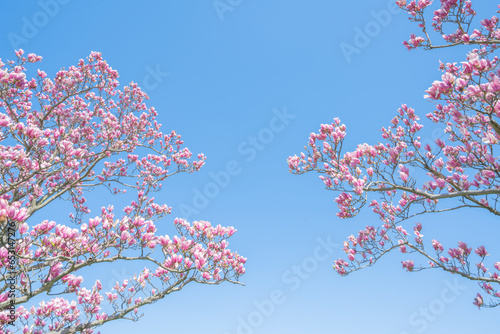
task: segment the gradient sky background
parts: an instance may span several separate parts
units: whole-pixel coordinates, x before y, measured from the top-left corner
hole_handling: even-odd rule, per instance
[[[120,73],[120,83],[137,82],[150,94],[149,106],[155,106],[165,131],[177,130],[193,153],[205,153],[209,159],[200,172],[176,176],[165,183],[164,190],[155,197],[173,207],[172,214],[158,225],[160,233],[173,234],[173,218],[180,217],[233,226],[239,230],[230,240],[230,247],[248,258],[242,286],[227,284],[216,286],[193,285],[141,310],[146,314],[139,322],[115,321],[99,328],[102,333],[200,333],[207,334],[392,333],[397,334],[432,333],[465,333],[483,330],[498,331],[498,310],[478,309],[472,303],[478,289],[477,285],[436,270],[408,274],[401,267],[402,254],[391,254],[371,268],[341,278],[331,267],[335,259],[344,255],[340,248],[332,249],[327,259],[313,258],[320,238],[339,244],[367,224],[378,224],[378,220],[368,209],[355,219],[343,220],[336,217],[335,194],[326,190],[315,174],[296,176],[288,172],[286,157],[299,153],[307,143],[309,133],[338,117],[347,125],[346,149],[354,149],[358,143],[375,143],[381,140],[380,127],[387,126],[402,102],[413,106],[422,119],[434,106],[423,99],[424,90],[440,77],[437,61],[463,61],[467,48],[433,51],[407,51],[401,44],[416,28],[402,12],[390,13],[383,25],[377,23],[372,13],[387,9],[393,0],[333,1],[329,0],[221,1],[235,5],[220,16],[211,1],[59,1],[57,7],[46,7],[43,1],[4,1],[0,10],[0,59],[13,59],[17,47],[44,56],[39,66],[50,75],[97,50]],[[438,239],[451,248],[461,239],[475,247],[483,243],[491,254],[491,263],[499,260],[498,225],[494,225],[495,217],[482,212],[462,211],[447,215],[422,217],[424,240]],[[212,181],[211,174],[225,170],[229,161],[238,162],[239,172],[206,203],[194,203],[196,193]],[[259,150],[251,154],[249,136],[264,135],[277,111],[285,110],[294,117]],[[98,274],[105,287],[134,273],[134,268],[117,266],[113,268],[99,267]],[[368,42],[348,58],[340,49],[342,42],[355,46],[356,29],[375,28]],[[280,291],[282,301],[259,318],[257,305]],[[497,9],[494,1],[482,1],[477,18],[490,17]],[[68,214],[53,206],[42,214],[63,224]],[[441,135],[432,124],[424,133],[433,141]],[[290,270],[305,265],[310,272],[301,278]],[[97,198],[90,198],[96,209],[109,203]],[[39,24],[34,31],[24,27],[31,23]],[[123,202],[118,198],[112,199],[116,209]],[[25,39],[12,44],[13,34]]]

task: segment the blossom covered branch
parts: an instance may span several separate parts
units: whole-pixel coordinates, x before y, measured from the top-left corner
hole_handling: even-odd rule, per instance
[[[398,249],[402,252],[421,254],[427,261],[417,266],[412,259],[401,263],[407,271],[417,271],[430,268],[439,268],[477,282],[491,298],[487,303],[479,293],[474,302],[479,307],[494,307],[500,305],[500,262],[485,263],[486,257],[490,255],[482,244],[473,249],[460,240],[457,248],[450,248],[446,251],[441,243],[434,239],[426,248],[422,232],[422,223],[414,221],[423,214],[444,212],[466,208],[483,209],[499,217],[500,171],[498,148],[500,137],[500,74],[498,58],[492,54],[495,49],[496,30],[490,29],[488,34],[482,33],[473,38],[486,42],[480,48],[472,50],[460,66],[455,63],[439,64],[444,75],[426,91],[426,98],[436,103],[436,109],[425,116],[432,122],[442,125],[445,139],[435,139],[435,145],[422,144],[421,136],[423,125],[414,110],[403,104],[388,128],[381,128],[383,141],[375,145],[363,144],[350,153],[343,150],[346,128],[337,117],[332,124],[322,124],[319,133],[311,133],[306,151],[298,156],[289,157],[288,164],[291,172],[298,174],[318,172],[327,189],[340,193],[335,200],[339,208],[339,218],[354,218],[367,203],[383,223],[379,226],[368,226],[356,236],[351,235],[343,246],[348,260],[340,259],[335,262],[334,269],[342,275],[370,266],[388,252]],[[443,22],[452,22],[451,15],[464,26],[468,17],[476,15],[469,1],[442,1],[440,9],[434,12],[434,28],[441,32]],[[424,10],[430,5],[430,1],[407,2],[398,0],[399,5],[409,13],[411,18],[424,24]],[[417,43],[410,47],[431,47],[430,39],[423,38],[429,44]],[[456,43],[457,39],[451,35],[444,35],[446,42]],[[414,223],[411,233],[405,229],[403,224]],[[489,22],[499,22],[495,16]]]
[[[177,133],[161,133],[155,109],[145,107],[147,96],[134,82],[118,91],[118,73],[103,60],[100,53],[92,52],[87,60],[80,60],[78,65],[60,70],[52,80],[40,69],[35,78],[27,80],[26,66],[41,61],[41,57],[18,50],[17,61],[0,62],[0,121],[0,282],[4,283],[0,288],[0,334],[21,331],[25,333],[93,333],[94,328],[112,320],[123,318],[137,320],[139,307],[156,301],[192,282],[207,284],[219,284],[225,281],[236,283],[245,270],[243,264],[247,260],[229,249],[227,240],[236,230],[232,227],[213,226],[203,221],[189,223],[182,219],[174,220],[179,236],[157,235],[155,222],[172,211],[166,204],[157,204],[151,194],[161,189],[161,182],[176,173],[197,171],[203,166],[205,158],[201,153],[195,161]],[[83,284],[87,267],[99,267],[127,261],[135,262],[145,266],[143,271],[118,284],[110,291],[104,291],[98,279],[91,287]],[[97,188],[108,188],[114,195],[133,190],[136,198],[123,208],[123,213],[116,213],[113,206],[102,207],[100,215],[90,219],[85,194]],[[70,215],[73,226],[59,224],[49,219],[36,223],[32,215],[59,199],[70,200],[75,210]],[[9,274],[12,252],[17,266],[15,284]],[[29,305],[31,299],[50,297],[36,305]],[[12,304],[16,306],[15,313],[6,308]]]
[[[500,41],[500,31],[498,25],[498,19],[495,15],[490,19],[485,19],[481,21],[481,26],[471,31],[471,23],[477,12],[472,7],[472,2],[468,0],[441,0],[440,8],[433,11],[431,27],[429,27],[425,15],[433,2],[432,0],[400,0],[395,3],[410,15],[409,19],[413,22],[417,22],[422,31],[422,36],[411,34],[410,40],[402,42],[409,50],[421,47],[429,49],[448,47],[467,44],[488,46],[490,52],[496,49],[497,45]],[[436,45],[432,43],[431,38],[432,31],[436,32],[444,39],[446,43],[441,45]]]

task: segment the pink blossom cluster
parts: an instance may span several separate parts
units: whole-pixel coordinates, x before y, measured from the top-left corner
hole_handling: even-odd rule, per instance
[[[481,49],[472,49],[463,63],[440,63],[440,69],[444,72],[440,80],[434,81],[424,97],[436,103],[435,111],[426,115],[428,120],[442,126],[443,134],[431,144],[424,143],[423,124],[413,108],[403,104],[389,126],[381,129],[383,141],[373,145],[361,144],[351,151],[345,151],[346,126],[337,118],[330,124],[322,124],[318,133],[311,133],[305,152],[288,158],[288,165],[291,172],[298,174],[316,171],[327,189],[339,193],[334,201],[340,207],[337,215],[341,218],[355,217],[366,203],[381,220],[381,226],[368,226],[343,243],[347,259],[335,260],[334,268],[341,276],[372,265],[383,255],[396,249],[405,254],[420,254],[428,260],[426,265],[418,265],[411,258],[401,263],[407,271],[417,271],[428,268],[438,268],[480,282],[480,287],[491,297],[491,302],[476,302],[480,307],[500,305],[500,282],[497,261],[494,266],[498,271],[490,271],[485,261],[488,253],[483,245],[473,249],[461,241],[456,248],[449,248],[446,254],[443,245],[434,239],[431,243],[436,255],[427,252],[421,223],[416,223],[411,234],[404,228],[404,224],[425,213],[451,211],[463,208],[479,208],[500,217],[498,206],[500,198],[500,159],[497,146],[500,141],[500,81],[499,58],[491,54],[495,49],[498,18],[481,21],[483,29],[470,38],[470,44],[483,44]],[[441,1],[441,7],[434,12],[434,28],[440,32],[443,24],[457,19],[464,23],[474,16],[470,1]],[[420,23],[425,33],[425,21],[422,15],[433,2],[423,1],[397,1],[398,5],[407,12],[412,20]],[[412,47],[430,46],[430,39],[413,37]],[[445,42],[458,43],[456,38],[444,35]],[[471,260],[475,255],[479,260]]]
[[[236,230],[232,227],[211,226],[209,222],[200,221],[191,224],[181,219],[176,219],[174,223],[182,235],[171,238],[167,235],[157,236],[154,222],[145,220],[141,217],[114,219],[112,208],[104,209],[100,217],[91,218],[78,229],[56,224],[55,222],[44,221],[36,225],[31,229],[25,223],[20,230],[20,241],[16,246],[16,254],[21,255],[20,264],[26,268],[38,268],[20,275],[19,288],[22,293],[29,291],[32,296],[43,294],[47,286],[59,285],[58,290],[62,293],[75,295],[76,300],[57,298],[42,302],[39,306],[32,306],[28,311],[21,305],[17,310],[18,320],[29,333],[42,333],[46,330],[55,330],[70,326],[76,327],[89,325],[96,326],[114,317],[123,310],[120,306],[121,302],[126,304],[126,311],[136,312],[139,307],[161,298],[177,285],[183,286],[192,280],[199,283],[214,284],[235,279],[246,272],[244,266],[246,259],[228,249],[227,240]],[[131,279],[116,285],[112,291],[101,293],[102,286],[98,280],[91,291],[82,286],[84,278],[75,274],[80,269],[90,265],[100,265],[122,261],[143,260],[150,262],[153,268],[146,268]],[[0,251],[0,271],[6,267],[8,254],[4,246]],[[8,293],[1,293],[0,304],[3,308],[8,305]],[[9,322],[8,311],[0,312],[0,322],[4,324]],[[102,312],[104,299],[115,312]],[[137,245],[141,247],[143,255],[134,254]],[[81,322],[84,317],[91,317],[85,324]],[[163,290],[154,290],[161,286]]]
[[[24,222],[27,216],[27,211],[25,207],[21,207],[21,203],[17,202],[9,204],[7,200],[0,198],[0,223],[8,220],[20,223]]]
[[[497,40],[500,35],[497,25],[498,19],[495,17],[481,21],[481,29],[474,29],[472,33],[469,30],[472,20],[476,16],[476,12],[472,8],[472,2],[467,0],[441,0],[440,8],[433,11],[432,26],[433,30],[438,33],[447,42],[449,46],[461,44],[480,44],[484,45],[491,44],[491,40]],[[410,15],[409,19],[417,23],[422,30],[423,36],[417,36],[412,34],[409,41],[404,41],[403,44],[410,50],[420,47],[424,47],[429,49],[441,47],[432,44],[424,13],[428,7],[433,4],[431,0],[410,1],[402,0],[395,3]],[[448,33],[444,31],[445,24],[453,27]],[[496,49],[496,46],[491,47]]]
[[[198,171],[204,165],[205,155],[199,154],[196,160],[176,132],[163,133],[156,119],[157,111],[146,106],[147,95],[133,82],[119,91],[118,72],[110,67],[98,52],[92,52],[86,60],[81,59],[77,65],[58,71],[52,80],[43,70],[37,70],[35,78],[27,79],[27,66],[41,61],[42,57],[17,50],[17,61],[0,62],[0,186],[0,236],[4,241],[12,239],[13,251],[0,246],[0,281],[6,282],[13,252],[16,257],[15,298],[11,299],[7,288],[0,290],[0,334],[13,332],[13,328],[24,333],[44,333],[69,327],[83,333],[93,333],[94,329],[106,322],[126,317],[139,319],[138,308],[157,301],[190,283],[219,284],[226,281],[236,283],[245,270],[246,259],[228,248],[228,238],[237,231],[232,227],[213,226],[205,221],[189,223],[182,219],[174,219],[179,236],[158,235],[155,222],[172,212],[168,205],[156,203],[152,193],[161,189],[162,182],[176,173]],[[146,264],[144,270],[117,284],[111,291],[104,291],[99,279],[91,287],[85,283],[86,267],[104,268],[111,263],[130,261]],[[96,188],[106,188],[113,194],[123,194],[133,189],[133,199],[117,214],[113,206],[102,207],[99,215],[90,218],[85,196]],[[58,223],[49,219],[34,221],[34,214],[60,198],[69,199],[73,205],[70,225]],[[7,308],[15,300],[15,320]],[[9,225],[16,233],[15,238],[7,238]],[[48,297],[35,306],[32,298]],[[13,321],[17,327],[6,326]]]

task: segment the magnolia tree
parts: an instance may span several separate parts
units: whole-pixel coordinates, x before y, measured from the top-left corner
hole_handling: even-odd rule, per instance
[[[0,283],[0,333],[94,333],[94,328],[112,320],[123,319],[138,320],[138,307],[155,302],[191,282],[218,284],[225,281],[236,283],[245,270],[243,264],[247,260],[229,249],[227,240],[236,230],[232,227],[212,226],[209,222],[197,221],[190,223],[182,219],[174,219],[179,236],[157,235],[155,222],[171,212],[170,206],[157,204],[151,194],[160,189],[162,181],[177,173],[197,171],[205,162],[202,153],[194,160],[176,132],[163,134],[156,120],[157,112],[144,104],[147,96],[134,82],[118,91],[118,73],[103,60],[100,53],[92,52],[87,60],[80,60],[76,66],[60,70],[52,80],[40,69],[32,80],[26,77],[25,69],[43,58],[18,50],[16,61],[0,62],[0,141]],[[88,283],[83,277],[97,270],[104,271],[114,263],[125,265],[132,262],[144,269],[106,291],[99,280]],[[126,196],[131,202],[118,212],[111,206],[103,207],[95,217],[89,217],[90,210],[86,205],[86,193],[105,187],[115,195],[131,190]],[[57,222],[50,219],[62,199],[70,200],[73,208],[67,221]]]
[[[381,220],[380,226],[367,226],[356,235],[348,237],[343,248],[347,258],[335,260],[334,269],[343,276],[371,265],[393,249],[414,256],[419,255],[417,264],[411,259],[402,262],[402,267],[409,271],[437,268],[477,282],[485,293],[476,295],[474,304],[480,307],[494,307],[500,305],[500,257],[487,262],[489,254],[484,245],[469,246],[461,240],[456,248],[445,248],[437,239],[425,241],[422,233],[421,214],[444,212],[462,209],[479,208],[499,217],[500,171],[498,152],[500,137],[500,78],[499,59],[494,55],[500,42],[499,18],[484,19],[476,30],[470,27],[475,14],[470,1],[456,0],[441,0],[440,7],[433,12],[431,28],[426,19],[432,0],[407,1],[396,2],[422,30],[422,36],[412,35],[409,41],[403,43],[409,50],[421,47],[429,49],[467,45],[474,45],[463,63],[440,63],[440,69],[444,72],[440,81],[435,81],[424,96],[435,103],[435,110],[425,116],[431,121],[442,126],[446,138],[435,140],[435,145],[422,145],[420,134],[423,126],[414,110],[403,104],[389,127],[381,129],[383,141],[375,145],[361,144],[353,152],[344,152],[342,148],[346,134],[346,127],[336,118],[332,124],[322,124],[319,133],[311,133],[306,152],[288,159],[290,171],[296,174],[316,171],[328,189],[339,193],[335,200],[339,208],[338,217],[347,218],[357,215],[366,203]],[[431,41],[432,29],[445,39],[444,44],[436,45]],[[405,229],[404,224],[412,224],[412,232]]]

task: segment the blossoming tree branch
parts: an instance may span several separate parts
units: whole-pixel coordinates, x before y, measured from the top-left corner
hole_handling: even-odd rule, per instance
[[[15,61],[0,62],[0,196],[0,333],[93,333],[95,327],[116,319],[139,319],[138,308],[157,301],[193,282],[208,284],[218,284],[225,281],[236,283],[245,270],[243,264],[247,260],[229,249],[227,240],[236,230],[232,227],[212,226],[209,222],[197,221],[190,223],[182,219],[174,219],[178,236],[158,235],[155,223],[172,211],[167,205],[156,203],[151,193],[160,190],[162,181],[177,173],[198,171],[203,165],[205,158],[201,153],[195,160],[176,132],[162,133],[156,120],[157,110],[145,106],[147,95],[134,83],[118,90],[118,73],[103,60],[100,53],[92,52],[87,60],[80,60],[77,65],[60,70],[52,80],[40,69],[32,80],[26,77],[26,68],[41,61],[42,57],[18,50]],[[106,291],[98,280],[91,283],[83,280],[90,267],[101,271],[113,263],[124,265],[131,262],[140,264],[144,269]],[[121,210],[106,205],[92,218],[84,196],[100,188],[106,188],[114,194],[125,193],[127,189],[133,191],[132,201]],[[74,208],[67,221],[55,222],[49,218],[61,199],[70,200]]]
[[[424,214],[470,209],[481,209],[499,217],[500,171],[498,152],[500,137],[500,81],[499,58],[495,56],[500,40],[499,20],[496,16],[482,20],[477,28],[472,29],[472,20],[476,14],[470,1],[458,0],[441,0],[440,6],[433,12],[431,25],[426,21],[432,0],[409,1],[396,2],[422,30],[421,36],[411,35],[410,40],[403,43],[409,50],[421,47],[428,49],[469,45],[474,47],[460,65],[456,63],[439,64],[443,74],[441,80],[433,82],[425,97],[435,103],[435,110],[425,116],[443,128],[446,140],[436,139],[434,145],[422,145],[420,133],[423,127],[416,112],[407,105],[402,105],[389,127],[381,129],[383,141],[375,145],[363,144],[350,153],[343,150],[346,128],[337,117],[332,124],[322,124],[319,133],[311,133],[306,152],[288,159],[290,171],[297,174],[316,171],[328,189],[339,193],[335,200],[339,208],[338,217],[345,218],[355,217],[367,203],[382,222],[379,226],[368,226],[356,236],[350,235],[343,248],[347,258],[335,260],[334,269],[342,276],[375,264],[382,256],[394,250],[418,256],[418,264],[412,258],[402,262],[402,267],[409,271],[418,271],[431,268],[440,269],[477,282],[484,293],[478,293],[473,303],[479,307],[494,307],[500,305],[500,253],[491,261],[487,261],[489,254],[484,245],[469,246],[460,240],[457,247],[446,247],[436,239],[427,242],[422,235]],[[445,39],[442,45],[436,45],[431,39],[432,29]],[[405,224],[413,224],[412,230],[405,228]]]

